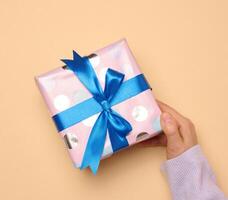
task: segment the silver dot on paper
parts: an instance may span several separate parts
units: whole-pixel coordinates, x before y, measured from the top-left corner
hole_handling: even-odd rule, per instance
[[[143,132],[139,133],[136,137],[136,141],[142,141],[146,139],[150,136],[147,132]]]
[[[65,134],[64,139],[65,142],[69,149],[73,149],[77,147],[78,143],[78,140],[76,136],[72,133],[69,133],[69,132]]]

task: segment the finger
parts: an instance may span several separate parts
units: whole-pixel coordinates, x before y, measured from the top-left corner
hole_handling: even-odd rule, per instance
[[[163,134],[161,134],[159,135],[144,141],[140,142],[139,145],[141,147],[146,147],[161,146],[166,146],[167,140],[166,141],[166,136]]]
[[[167,139],[167,148],[176,149],[183,145],[183,141],[180,134],[179,130],[178,125],[175,119],[171,114],[165,112],[161,114],[161,125],[165,135],[166,135]]]
[[[183,116],[178,112],[177,111],[166,104],[158,100],[157,101],[157,102],[162,112],[166,112],[169,113],[175,118],[178,123],[178,124],[182,124],[185,123],[186,120],[184,116]]]
[[[180,128],[180,131],[183,138],[184,143],[188,146],[191,146],[197,143],[197,139],[195,127],[194,125],[190,120],[186,119],[185,125],[184,123]]]
[[[176,120],[180,127],[179,128],[180,135],[181,135],[183,139],[186,144],[191,143],[192,143],[192,140],[196,141],[196,135],[192,134],[195,133],[194,126],[190,120],[183,116],[178,112],[177,111],[166,104],[158,100],[157,101],[160,107],[163,112],[168,112],[172,114]]]

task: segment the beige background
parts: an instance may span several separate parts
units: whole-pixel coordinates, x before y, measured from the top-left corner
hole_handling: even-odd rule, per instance
[[[34,82],[34,76],[62,65],[59,59],[65,57],[71,57],[71,50],[76,49],[82,54],[89,53],[121,38],[126,37],[132,50],[153,88],[156,97],[171,105],[185,115],[192,119],[197,127],[199,140],[218,178],[218,184],[228,196],[228,151],[227,147],[228,143],[228,92],[228,26],[228,4],[226,0],[196,0],[190,1],[176,0],[172,1],[166,0],[142,0],[138,1],[128,0],[103,1],[67,0],[58,1],[50,0],[37,1],[33,0],[19,1],[0,0],[0,135],[0,199],[9,200],[54,199],[58,200],[93,199],[105,200],[128,199],[170,199],[170,193],[165,179],[161,174],[159,169],[160,165],[165,159],[165,150],[161,148],[144,148],[135,147],[125,150],[102,162],[98,175],[94,177],[88,170],[82,171],[73,168],[64,144],[58,135],[50,118],[43,100]]]

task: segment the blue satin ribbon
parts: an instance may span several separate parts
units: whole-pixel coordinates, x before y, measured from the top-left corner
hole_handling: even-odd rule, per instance
[[[83,169],[87,167],[90,167],[93,173],[96,174],[104,148],[107,132],[109,133],[110,141],[114,152],[129,145],[126,136],[131,132],[132,128],[129,122],[123,118],[120,114],[113,110],[111,107],[144,91],[151,88],[142,74],[123,82],[125,75],[121,73],[109,68],[106,73],[105,82],[105,87],[103,92],[94,70],[87,57],[82,57],[73,50],[73,60],[66,59],[62,60],[70,70],[72,70],[77,77],[93,96],[93,97],[87,100],[61,112],[52,117],[59,131],[61,131],[93,115],[100,112],[100,113],[91,131],[85,151],[82,163],[80,168]]]

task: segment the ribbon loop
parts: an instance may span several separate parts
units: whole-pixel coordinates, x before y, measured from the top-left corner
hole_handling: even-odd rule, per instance
[[[66,59],[62,59],[63,62],[67,65],[69,69],[73,71],[76,76],[94,97],[97,101],[101,101],[105,98],[103,94],[102,88],[96,76],[95,72],[88,59],[89,58],[83,57],[82,57],[74,51],[73,52],[73,60]]]
[[[106,97],[109,101],[112,99],[119,89],[124,79],[124,74],[121,73],[109,68],[106,73],[105,82],[105,86],[104,93]]]

